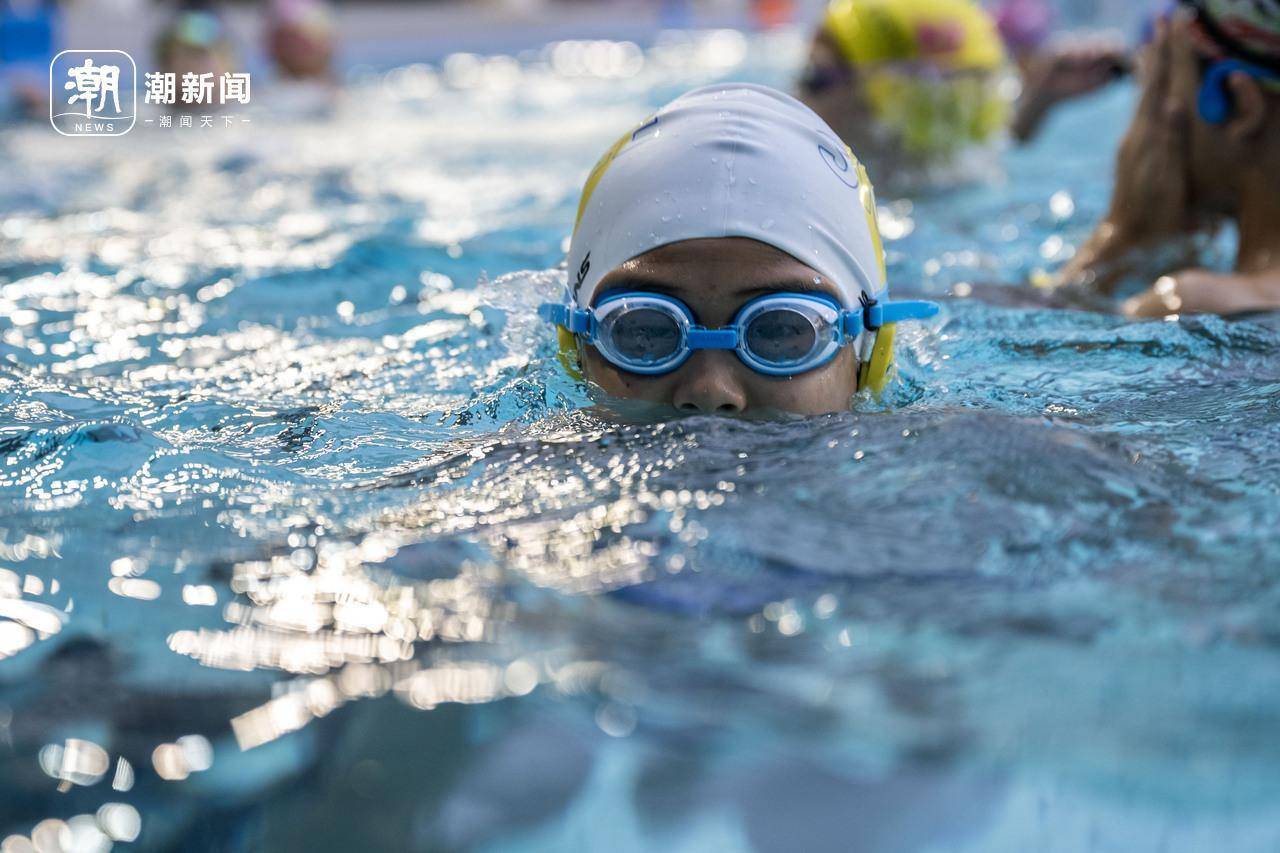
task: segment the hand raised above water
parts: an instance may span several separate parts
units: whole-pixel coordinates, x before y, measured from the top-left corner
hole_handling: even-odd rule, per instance
[[[1198,208],[1193,190],[1190,135],[1200,75],[1198,60],[1184,20],[1161,20],[1142,60],[1142,93],[1132,121],[1122,141],[1117,158],[1114,190],[1108,215],[1059,276],[1060,283],[1081,283],[1109,294],[1120,280],[1133,273],[1158,275],[1166,270],[1147,270],[1141,259],[1162,257],[1153,249],[1199,232],[1213,220]]]
[[[1125,43],[1111,38],[1094,37],[1067,44],[1052,50],[1030,62],[1024,75],[1024,98],[1050,105],[1094,92],[1129,72],[1132,63]]]
[[[1157,23],[1156,35],[1143,60],[1143,92],[1133,120],[1121,144],[1117,160],[1115,184],[1108,221],[1114,231],[1113,238],[1134,244],[1195,231],[1201,224],[1195,210],[1191,178],[1190,129],[1199,77],[1198,61],[1184,20],[1163,20]]]

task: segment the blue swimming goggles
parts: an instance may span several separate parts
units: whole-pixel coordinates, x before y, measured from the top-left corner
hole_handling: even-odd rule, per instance
[[[855,342],[863,331],[876,331],[882,326],[903,320],[924,319],[939,313],[937,304],[923,301],[881,302],[865,297],[855,310],[844,309],[833,298],[807,293],[771,293],[744,304],[728,327],[711,329],[697,324],[690,309],[677,298],[650,292],[625,292],[604,296],[593,308],[585,309],[566,303],[545,303],[538,312],[546,320],[563,327],[595,347],[602,357],[621,370],[643,375],[662,375],[678,369],[697,349],[733,350],[745,365],[760,373],[773,376],[795,376],[820,367],[833,359],[840,349]]]

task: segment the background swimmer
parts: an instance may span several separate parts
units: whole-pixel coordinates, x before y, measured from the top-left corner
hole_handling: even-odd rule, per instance
[[[266,48],[280,76],[285,80],[334,82],[333,65],[334,53],[333,21],[327,8],[318,0],[273,0],[268,7]]]
[[[199,4],[181,10],[156,40],[155,54],[159,67],[164,71],[174,73],[179,80],[186,74],[212,74],[215,80],[223,74],[235,71],[235,52],[222,21],[214,10]],[[189,104],[180,99],[175,108],[207,111],[213,107],[209,104]]]
[[[755,415],[782,412],[810,415],[845,410],[858,389],[882,390],[891,375],[894,322],[931,316],[938,308],[925,302],[888,302],[883,250],[876,222],[874,192],[863,167],[820,119],[796,100],[763,86],[729,84],[703,88],[682,96],[614,144],[587,178],[569,254],[571,285],[565,303],[543,305],[543,316],[560,326],[562,347],[576,356],[583,376],[611,395],[665,405],[685,413]]]
[[[1126,313],[1142,316],[1205,312],[1227,313],[1280,308],[1280,118],[1280,4],[1274,0],[1185,2],[1183,12],[1159,23],[1146,58],[1143,96],[1118,154],[1114,192],[1107,217],[1060,276],[1060,282],[1110,294],[1125,280],[1161,277],[1149,289],[1123,304]],[[1212,230],[1224,222],[1234,222],[1240,234],[1234,271],[1222,274],[1194,267],[1194,247],[1185,238]],[[1156,250],[1171,245],[1177,249],[1175,258]]]
[[[0,0],[0,116],[10,109],[20,116],[33,118],[48,115],[48,67],[56,51],[60,23],[57,5],[51,0]]]
[[[900,184],[921,173],[927,183],[949,182],[948,170],[967,152],[992,148],[1010,125],[1017,139],[1030,139],[1053,106],[1095,90],[1114,78],[1124,62],[1123,48],[1108,43],[1092,42],[1054,49],[1044,48],[1053,16],[1036,0],[1017,0],[1003,5],[998,21],[970,0],[833,0],[812,43],[809,64],[799,84],[800,96],[870,163],[882,182],[888,177]],[[1024,74],[1024,91],[1014,117],[1012,70],[1002,37],[1009,41],[1018,67]]]
[[[342,89],[342,81],[334,66],[337,49],[337,33],[332,11],[322,0],[273,0],[267,11],[264,48],[276,72],[275,78],[266,90],[264,102],[272,113],[324,119],[336,106]]]

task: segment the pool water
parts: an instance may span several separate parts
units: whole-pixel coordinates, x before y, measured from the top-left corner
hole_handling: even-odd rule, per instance
[[[86,145],[34,125],[0,132],[0,370],[0,834],[86,850],[133,838],[141,849],[1111,851],[1277,850],[1280,829],[1280,325],[1270,316],[1131,322],[1109,314],[1045,308],[1021,282],[1065,259],[1105,208],[1113,151],[1134,93],[1122,88],[1063,110],[1040,143],[1006,157],[1007,179],[914,201],[881,200],[895,294],[943,300],[941,317],[900,334],[903,377],[890,408],[862,403],[850,414],[768,424],[696,417],[653,424],[618,421],[558,369],[553,341],[532,310],[555,293],[579,184],[601,150],[648,111],[695,84],[738,78],[784,86],[804,47],[796,33],[748,38],[721,33],[552,58],[452,60],[360,77],[328,118],[265,97],[252,122],[236,128],[150,129]]]

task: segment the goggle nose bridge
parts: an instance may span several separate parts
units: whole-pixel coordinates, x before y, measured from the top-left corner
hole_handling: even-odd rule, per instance
[[[735,327],[719,329],[711,329],[694,327],[689,330],[687,337],[688,346],[693,350],[701,349],[734,350],[738,348],[740,339],[739,330]]]

